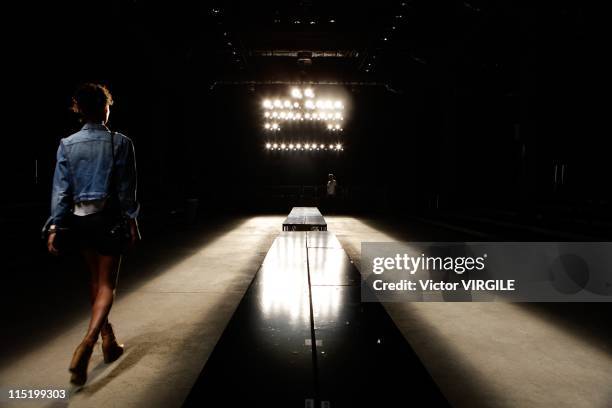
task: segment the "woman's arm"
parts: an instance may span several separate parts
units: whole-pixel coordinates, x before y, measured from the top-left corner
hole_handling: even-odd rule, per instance
[[[57,158],[53,181],[51,204],[51,215],[48,224],[60,227],[65,223],[66,217],[70,214],[72,205],[72,188],[69,164],[65,151],[64,145],[61,141],[57,153]]]
[[[140,207],[136,197],[137,191],[137,175],[135,154],[133,144],[130,139],[127,139],[126,147],[124,150],[123,165],[117,169],[118,183],[118,193],[122,211],[130,220],[130,224],[132,239],[132,245],[137,239],[141,239],[136,219],[139,213]]]
[[[68,160],[66,156],[63,143],[61,141],[57,151],[56,164],[53,180],[51,203],[51,214],[43,228],[43,233],[48,232],[47,243],[48,251],[56,256],[58,252],[54,245],[56,234],[56,228],[64,226],[66,217],[70,213],[72,205],[72,186],[70,180],[70,172]]]

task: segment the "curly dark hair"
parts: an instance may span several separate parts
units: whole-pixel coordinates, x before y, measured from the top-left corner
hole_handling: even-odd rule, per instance
[[[96,83],[83,83],[76,91],[72,98],[72,103],[71,110],[81,115],[81,118],[87,120],[96,120],[104,118],[105,112],[105,107],[113,104],[113,99],[111,93],[105,85]]]

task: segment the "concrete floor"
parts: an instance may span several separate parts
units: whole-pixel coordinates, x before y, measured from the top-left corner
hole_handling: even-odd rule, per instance
[[[0,383],[3,388],[67,388],[74,392],[69,402],[70,407],[179,407],[189,391],[262,261],[275,236],[279,233],[284,217],[264,216],[240,219],[233,223],[231,230],[219,231],[215,238],[200,246],[173,248],[163,256],[179,259],[175,264],[162,266],[151,278],[137,284],[127,279],[119,283],[116,302],[110,316],[120,341],[126,344],[126,354],[111,366],[103,363],[100,347],[96,348],[90,364],[90,372],[88,384],[78,391],[70,387],[67,368],[74,348],[79,343],[87,328],[88,316],[84,313],[75,325],[45,342],[43,346],[15,358],[0,369]],[[21,401],[11,404],[5,399],[0,401],[0,406],[41,406],[41,403],[28,404]],[[124,272],[129,276],[137,261],[131,262],[127,259]],[[153,257],[160,254],[138,253],[140,257]],[[62,406],[68,404],[58,403],[48,406]]]
[[[606,336],[599,342],[577,324],[574,330],[538,310],[534,305],[506,303],[386,303],[386,309],[420,358],[451,404],[457,407],[566,407],[579,408],[612,407],[612,338]],[[361,241],[393,241],[410,239],[410,233],[353,217],[326,217],[329,230],[336,233],[344,248],[359,268]]]
[[[283,215],[242,218],[216,232],[211,239],[159,253],[138,253],[139,257],[150,257],[157,269],[148,275],[147,280],[129,279],[130,271],[140,268],[138,259],[127,260],[125,267],[128,276],[120,282],[117,300],[110,316],[120,340],[127,345],[125,357],[108,366],[103,363],[100,349],[96,348],[90,367],[90,379],[87,386],[72,395],[68,405],[78,407],[179,407],[206,361],[276,235],[280,232]],[[584,335],[560,324],[535,308],[520,304],[474,303],[463,304],[427,303],[385,304],[389,313],[453,406],[462,407],[612,407],[612,349],[609,339]],[[0,384],[3,388],[48,387],[69,388],[67,366],[74,348],[85,333],[88,315],[84,311],[73,325],[45,340],[44,344],[17,355],[0,368]],[[361,241],[385,241],[410,239],[410,232],[367,220],[350,217],[326,216],[330,231],[335,232],[349,255],[359,267]],[[29,406],[21,401],[12,405],[1,399],[0,406]],[[176,259],[171,263],[155,262],[156,257]]]

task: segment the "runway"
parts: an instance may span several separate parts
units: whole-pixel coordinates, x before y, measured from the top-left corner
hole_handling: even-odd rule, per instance
[[[124,264],[117,291],[117,299],[110,316],[120,341],[126,344],[126,355],[110,366],[104,365],[100,348],[95,349],[90,366],[90,379],[87,386],[72,396],[68,405],[76,407],[127,406],[174,407],[180,406],[238,304],[275,236],[279,233],[283,216],[265,216],[232,219],[196,230],[166,231],[147,236],[142,245]],[[81,341],[88,324],[87,292],[84,284],[78,292],[69,292],[69,287],[58,287],[56,295],[76,309],[62,311],[63,324],[41,330],[32,315],[22,338],[13,338],[12,353],[3,356],[0,374],[0,383],[4,387],[45,386],[71,389],[67,368],[74,348]],[[26,341],[28,336],[37,339],[28,346],[19,347],[20,340]],[[21,400],[13,406],[25,406]],[[69,271],[51,270],[57,274]]]
[[[77,407],[124,406],[173,407],[182,405],[201,375],[221,336],[238,307],[281,227],[285,215],[241,217],[213,224],[205,224],[185,230],[151,236],[125,264],[111,318],[120,339],[127,346],[125,356],[111,366],[103,365],[100,349],[94,352],[89,383],[70,398],[69,405]],[[468,407],[603,407],[610,403],[612,384],[612,352],[609,340],[608,305],[564,304],[560,305],[475,303],[395,303],[383,305],[403,338],[402,352],[413,352],[451,406]],[[50,298],[41,300],[41,305],[69,305],[33,317],[24,306],[9,311],[23,322],[9,341],[5,336],[0,375],[1,387],[69,387],[67,366],[73,350],[85,331],[88,316],[86,292],[58,286]],[[418,222],[400,228],[378,220],[353,217],[325,216],[329,230],[335,233],[343,248],[358,268],[361,241],[467,238],[466,234]],[[339,389],[351,387],[340,375],[325,380]],[[46,273],[61,273],[68,263],[52,263]],[[37,324],[36,317],[53,322],[58,324]],[[253,390],[259,378],[243,386]],[[341,307],[352,303],[341,296]],[[29,406],[21,401],[12,406]]]

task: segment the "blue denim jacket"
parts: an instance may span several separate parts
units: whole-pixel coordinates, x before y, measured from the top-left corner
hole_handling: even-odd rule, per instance
[[[45,224],[44,231],[51,225],[62,226],[66,216],[70,214],[73,208],[73,204],[84,201],[103,199],[108,196],[109,180],[112,165],[111,138],[109,129],[101,124],[87,123],[76,133],[61,140],[57,153],[57,159],[53,181],[51,205],[51,215]],[[122,210],[125,216],[135,219],[138,215],[140,207],[136,199],[137,176],[134,150],[132,141],[123,134],[115,133],[113,139],[115,155],[115,181],[118,195]]]

